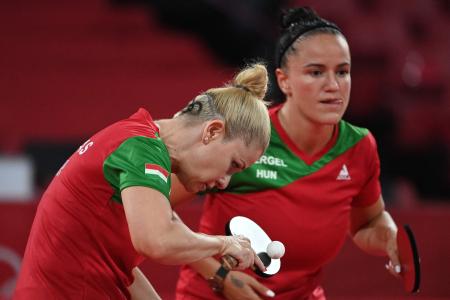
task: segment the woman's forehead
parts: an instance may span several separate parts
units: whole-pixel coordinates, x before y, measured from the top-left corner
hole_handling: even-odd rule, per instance
[[[288,60],[288,64],[300,65],[301,66],[312,64],[328,64],[330,63],[338,65],[345,63],[350,64],[350,51],[346,40],[342,36],[329,34],[318,34],[306,38],[297,42],[295,53],[291,54]]]
[[[336,56],[340,56],[344,58],[350,59],[350,53],[348,44],[346,40],[341,35],[337,35],[322,33],[306,37],[307,38],[296,40],[296,52],[293,56],[300,59],[325,58],[329,57],[332,55]]]

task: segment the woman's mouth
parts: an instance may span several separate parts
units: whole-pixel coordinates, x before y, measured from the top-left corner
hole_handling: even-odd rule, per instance
[[[328,99],[320,100],[319,102],[323,104],[332,105],[341,105],[343,104],[343,100],[338,98],[334,98],[332,99]]]

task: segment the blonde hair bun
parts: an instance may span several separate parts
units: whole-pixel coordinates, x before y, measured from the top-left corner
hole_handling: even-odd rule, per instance
[[[249,91],[253,95],[259,99],[263,100],[267,91],[268,77],[268,73],[265,65],[261,63],[256,63],[246,67],[236,75],[232,81],[232,85],[237,87],[241,87]]]
[[[182,116],[189,122],[203,122],[207,120],[218,119],[225,121],[226,130],[225,139],[241,138],[247,146],[255,142],[264,150],[269,143],[271,130],[269,114],[266,105],[268,104],[263,100],[267,91],[268,73],[264,64],[260,63],[256,63],[245,68],[236,75],[233,80],[222,87],[212,88],[198,96],[175,117]]]

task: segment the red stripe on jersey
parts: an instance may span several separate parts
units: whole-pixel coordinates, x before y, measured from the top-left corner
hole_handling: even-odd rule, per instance
[[[169,173],[168,171],[163,168],[159,165],[155,164],[151,164],[147,163],[146,165],[145,163],[145,169],[148,170],[156,170],[160,172],[166,177],[168,177]]]

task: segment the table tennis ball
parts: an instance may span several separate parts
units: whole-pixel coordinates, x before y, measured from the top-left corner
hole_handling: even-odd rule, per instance
[[[267,245],[267,254],[273,259],[278,259],[282,257],[285,253],[285,248],[283,244],[279,241],[273,241]]]

